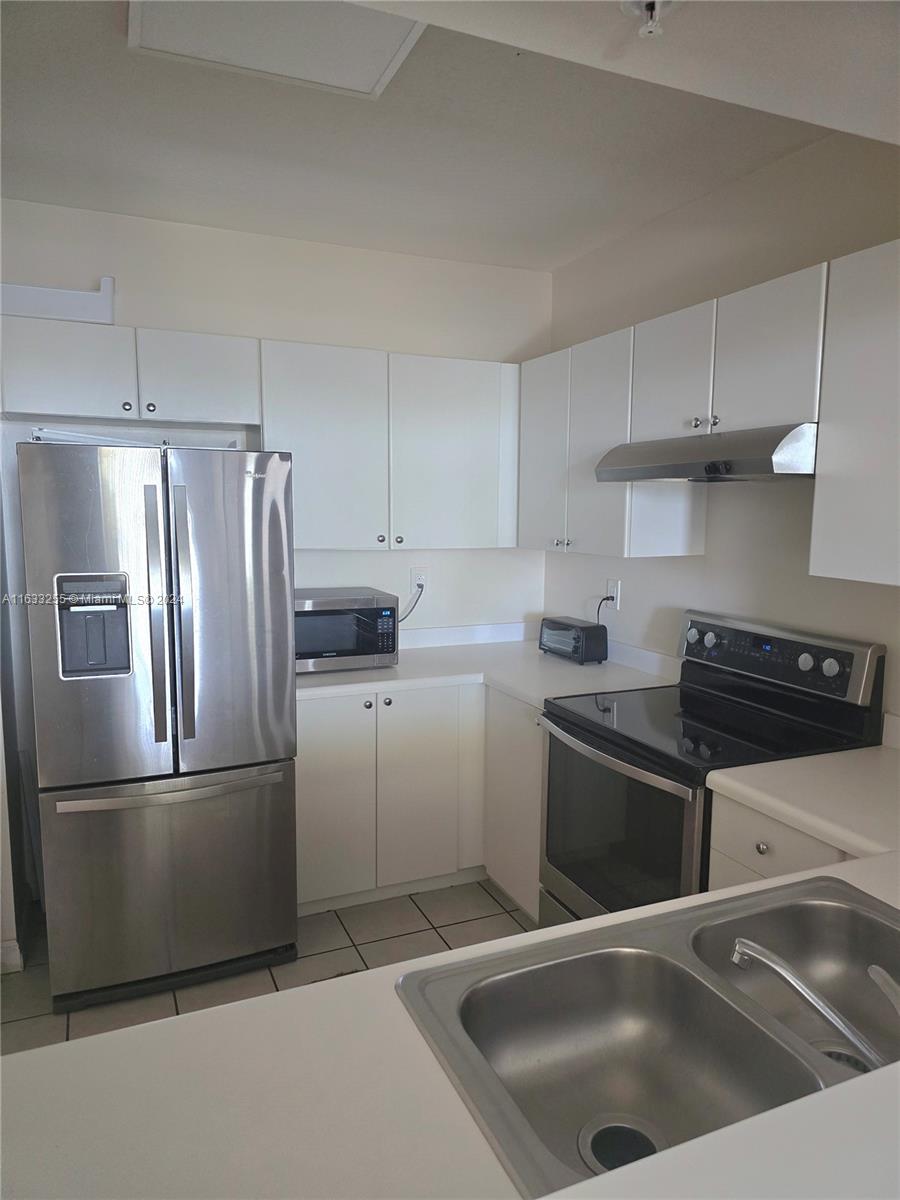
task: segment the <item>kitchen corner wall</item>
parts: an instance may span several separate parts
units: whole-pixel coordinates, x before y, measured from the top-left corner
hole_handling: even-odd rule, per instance
[[[4,199],[2,207],[3,273],[4,281],[83,289],[95,288],[103,274],[116,279],[115,319],[118,324],[378,348],[401,352],[518,362],[549,350],[552,282],[549,273],[431,259]],[[295,555],[297,586],[362,584],[382,587],[406,599],[410,567],[425,567],[429,586],[406,628],[518,622],[539,616],[543,600],[543,555],[525,550],[299,553]],[[453,505],[452,485],[448,485],[447,503]]]

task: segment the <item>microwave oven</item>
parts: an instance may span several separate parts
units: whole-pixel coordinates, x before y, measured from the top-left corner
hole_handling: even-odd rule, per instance
[[[398,662],[398,596],[363,587],[325,588],[296,589],[294,593],[295,668],[298,673],[306,672],[390,667]]]

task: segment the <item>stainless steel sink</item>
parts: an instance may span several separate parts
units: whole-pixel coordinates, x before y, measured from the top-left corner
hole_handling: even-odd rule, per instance
[[[802,1014],[803,1002],[759,964],[743,972],[728,959],[737,935],[761,941],[793,963],[888,1054],[899,1022],[889,1000],[864,972],[873,960],[900,979],[900,924],[897,911],[834,879],[817,879],[545,941],[435,969],[410,972],[397,982],[398,992],[523,1195],[536,1197],[853,1077],[852,1058],[833,1031]]]
[[[776,974],[764,968],[743,970],[729,959],[736,936],[741,936],[761,944],[784,959],[862,1033],[888,1061],[900,1061],[900,1019],[890,1000],[867,974],[870,964],[881,965],[893,979],[900,980],[900,938],[895,924],[845,902],[828,899],[800,899],[788,904],[780,904],[761,912],[719,920],[703,926],[693,935],[693,946],[701,960],[808,1043],[858,1071],[868,1069],[853,1046]]]

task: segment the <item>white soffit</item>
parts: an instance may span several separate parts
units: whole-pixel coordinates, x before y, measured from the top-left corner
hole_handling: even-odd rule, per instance
[[[402,64],[425,28],[424,23],[337,0],[319,0],[303,3],[285,3],[276,0],[130,0],[127,43],[132,49],[244,71],[365,98],[377,98]]]

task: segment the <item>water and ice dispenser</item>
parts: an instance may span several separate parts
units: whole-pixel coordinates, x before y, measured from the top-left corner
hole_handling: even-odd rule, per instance
[[[63,678],[98,676],[129,673],[131,668],[128,605],[128,585],[126,574],[109,573],[89,575],[67,575],[57,577],[60,669]]]

